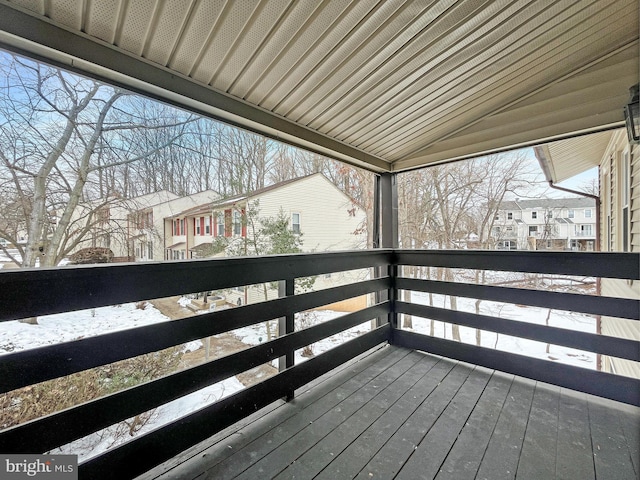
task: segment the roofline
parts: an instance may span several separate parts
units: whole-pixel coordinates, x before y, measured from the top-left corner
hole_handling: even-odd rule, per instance
[[[232,206],[240,202],[247,202],[270,191],[304,180],[308,179],[314,176],[319,175],[350,201],[361,209],[364,210],[358,203],[347,194],[341,190],[321,172],[315,172],[310,174],[292,179],[287,180],[271,185],[259,189],[244,195],[237,195],[208,204],[202,204],[164,218],[173,219],[191,214],[198,213],[198,209],[203,209],[205,214],[208,209],[212,210],[226,206]]]

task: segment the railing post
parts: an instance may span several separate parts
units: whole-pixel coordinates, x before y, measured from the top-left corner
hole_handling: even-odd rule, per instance
[[[395,331],[398,327],[398,316],[396,308],[396,301],[398,298],[398,291],[396,287],[396,281],[398,274],[399,267],[395,260],[395,254],[394,256],[392,262],[388,267],[388,273],[391,279],[391,283],[388,294],[390,305],[390,310],[388,316],[388,321],[391,325],[391,336],[389,343],[394,344],[394,335]]]
[[[278,336],[293,333],[295,330],[294,313],[290,313],[285,316],[278,319]],[[278,297],[294,296],[295,292],[295,282],[293,278],[288,278],[278,282]],[[279,357],[278,362],[279,371],[281,372],[289,368],[294,366],[294,351],[288,351],[285,356]],[[285,397],[288,402],[294,398],[294,391],[290,390]]]
[[[374,206],[376,227],[374,238],[374,246],[384,248],[398,248],[398,206],[397,183],[397,174],[385,173],[376,178],[375,190],[375,202]],[[397,324],[397,316],[394,303],[396,294],[394,286],[388,292],[376,293],[376,303],[387,300],[391,301],[391,310],[386,318],[380,316],[376,321],[376,326],[380,326],[385,323],[390,322],[394,329]],[[377,268],[375,274],[377,278],[387,274],[392,277],[392,285],[394,284],[397,273],[397,268],[395,265]]]

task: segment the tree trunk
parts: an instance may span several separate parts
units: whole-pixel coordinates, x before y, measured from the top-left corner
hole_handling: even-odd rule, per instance
[[[403,321],[402,326],[403,328],[412,329],[413,327],[412,320],[412,316],[407,314],[403,314]],[[404,293],[404,301],[408,303],[411,303],[411,291],[409,290],[405,290]]]
[[[548,326],[549,326],[550,317],[552,309],[549,309],[545,321],[545,325]],[[550,345],[551,344],[547,343],[546,348],[546,353],[549,354],[550,352]]]
[[[459,325],[452,324],[452,336],[453,340],[460,342],[461,340],[460,333],[460,329]],[[453,280],[453,273],[450,268],[445,268],[445,281],[452,282]],[[453,296],[450,296],[450,307],[452,311],[457,311],[457,297]]]

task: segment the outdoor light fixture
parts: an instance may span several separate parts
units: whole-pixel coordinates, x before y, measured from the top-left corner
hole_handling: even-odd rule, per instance
[[[639,91],[639,84],[630,87],[630,98],[629,103],[624,107],[626,125],[629,142],[632,144],[640,143],[640,114]]]

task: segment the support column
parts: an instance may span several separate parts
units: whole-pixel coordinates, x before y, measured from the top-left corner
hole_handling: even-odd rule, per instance
[[[381,232],[380,245],[383,248],[398,248],[398,205],[397,182],[397,174],[391,173],[385,173],[380,175],[379,179],[380,201],[380,228]]]
[[[294,314],[287,314],[286,316],[278,319],[278,335],[279,337],[295,332],[295,327]],[[295,293],[295,281],[293,278],[289,278],[278,283],[278,294],[279,298],[293,296]],[[279,371],[283,371],[294,366],[294,351],[288,351],[285,356],[279,357],[278,362]],[[294,398],[294,391],[290,389],[285,398],[287,402]]]
[[[376,189],[376,219],[378,227],[375,232],[374,243],[381,248],[398,248],[398,206],[397,183],[397,174],[389,173],[384,173],[377,178]],[[384,267],[376,269],[376,276],[380,277],[388,275],[392,278],[392,285],[389,291],[380,293],[375,296],[377,302],[388,300],[391,302],[391,310],[387,318],[378,318],[376,322],[376,326],[380,326],[385,323],[391,323],[393,329],[397,327],[397,315],[395,311],[395,301],[397,297],[397,291],[395,287],[395,279],[397,275],[397,266],[392,264],[385,268]]]

